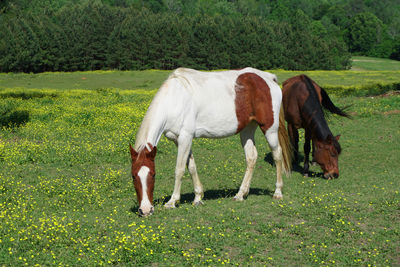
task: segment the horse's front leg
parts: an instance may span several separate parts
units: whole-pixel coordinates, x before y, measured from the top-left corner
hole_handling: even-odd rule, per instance
[[[187,160],[190,152],[193,136],[187,133],[183,132],[179,136],[177,140],[178,149],[176,166],[175,173],[175,183],[173,192],[171,198],[165,205],[166,208],[176,208],[176,203],[180,201],[181,181],[184,174]]]
[[[306,129],[305,131],[305,135],[304,152],[304,171],[303,175],[307,177],[308,177],[309,173],[309,155],[311,148],[310,144],[311,140],[311,138],[309,133]]]
[[[193,202],[194,205],[198,205],[203,204],[202,199],[204,195],[204,191],[198,175],[196,166],[192,152],[193,151],[190,151],[189,156],[187,160],[187,167],[192,178],[194,189],[195,194],[195,198]]]
[[[188,170],[192,178],[193,184],[194,186],[195,198],[193,202],[194,205],[198,205],[203,204],[202,199],[204,195],[204,191],[198,175],[196,166],[192,151],[193,150],[190,150],[186,165],[187,165]],[[166,132],[166,137],[170,140],[174,142],[177,147],[178,147],[178,137],[169,131],[167,134]]]
[[[297,165],[298,161],[298,151],[299,135],[298,131],[294,125],[295,124],[292,124],[288,123],[288,132],[290,140],[294,150],[294,161]]]
[[[311,142],[312,146],[312,150],[311,154],[312,156],[311,165],[314,166],[318,163],[316,162],[315,157],[315,142],[313,141]]]

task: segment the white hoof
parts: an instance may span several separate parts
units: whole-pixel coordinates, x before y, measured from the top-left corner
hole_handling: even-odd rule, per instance
[[[169,202],[165,204],[164,207],[168,209],[176,208],[175,202]]]
[[[195,206],[199,206],[204,204],[204,202],[200,200],[198,201],[193,201],[193,205]]]
[[[283,197],[284,196],[280,193],[275,193],[273,196],[274,199],[282,199]]]
[[[243,201],[244,200],[243,196],[236,195],[233,199],[235,201]]]

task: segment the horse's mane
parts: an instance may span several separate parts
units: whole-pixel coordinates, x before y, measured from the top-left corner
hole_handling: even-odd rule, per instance
[[[150,105],[144,117],[140,127],[136,135],[136,137],[134,149],[138,152],[142,151],[146,146],[147,145],[147,141],[146,139],[148,135],[152,114],[152,107],[155,100],[155,98]]]
[[[341,152],[341,147],[339,143],[336,139],[335,137],[333,137],[332,141],[333,139],[333,144],[338,154],[342,153]]]
[[[310,78],[305,75],[301,75],[302,80],[305,82],[309,95],[303,105],[302,110],[309,118],[305,118],[308,122],[313,130],[316,134],[319,140],[326,140],[330,134],[333,138],[333,136],[330,130],[326,121],[324,113],[321,105],[315,88]]]
[[[161,88],[164,86],[161,86],[159,90],[154,97],[143,119],[140,127],[136,135],[136,137],[134,149],[138,152],[142,151],[147,145],[147,138],[149,134],[150,129],[150,125],[153,120],[153,119],[155,112],[156,107],[158,106],[161,99]],[[149,146],[148,149],[150,149]]]
[[[156,109],[160,104],[161,98],[165,97],[166,91],[168,88],[167,84],[170,83],[172,79],[178,79],[180,83],[185,84],[185,88],[191,88],[191,83],[194,82],[190,80],[184,75],[191,72],[192,73],[197,72],[194,70],[183,68],[179,68],[172,72],[169,76],[164,82],[159,89],[153,99],[143,119],[140,127],[137,133],[136,138],[134,149],[139,152],[149,145],[147,145],[147,138],[149,134],[150,129],[150,125],[154,119],[155,113],[156,113]]]

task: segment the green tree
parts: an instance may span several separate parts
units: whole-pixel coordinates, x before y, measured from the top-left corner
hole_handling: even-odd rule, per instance
[[[59,24],[64,30],[64,32],[67,37],[67,45],[68,49],[65,52],[65,56],[68,60],[69,70],[92,70],[105,68],[107,45],[108,38],[114,27],[114,23],[118,21],[113,10],[100,2],[89,1],[82,4],[64,6],[57,15],[56,19]]]
[[[365,13],[360,13],[353,17],[348,28],[347,33],[347,37],[346,41],[349,47],[351,52],[355,52],[366,53],[374,47],[378,43],[382,40],[383,29],[383,25],[381,21],[373,14],[369,12],[363,12]]]
[[[1,25],[0,36],[2,37],[0,43],[0,54],[5,56],[0,57],[0,64],[2,71],[31,72],[35,72],[40,61],[40,48],[37,36],[33,30],[30,21],[21,16],[22,17],[12,17],[1,20]]]

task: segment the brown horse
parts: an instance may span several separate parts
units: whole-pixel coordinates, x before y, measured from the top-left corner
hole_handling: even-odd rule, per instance
[[[332,113],[349,118],[349,115],[341,109],[335,106],[326,92],[306,75],[299,75],[286,80],[283,84],[283,105],[285,114],[285,118],[288,123],[288,131],[295,153],[295,160],[297,163],[298,157],[298,140],[299,142],[298,128],[305,128],[304,159],[304,175],[308,176],[309,166],[310,140],[312,140],[313,148],[313,161],[316,161],[321,167],[326,179],[336,178],[339,176],[338,157],[341,151],[339,140],[340,135],[334,137],[330,130],[326,121],[322,107]]]

